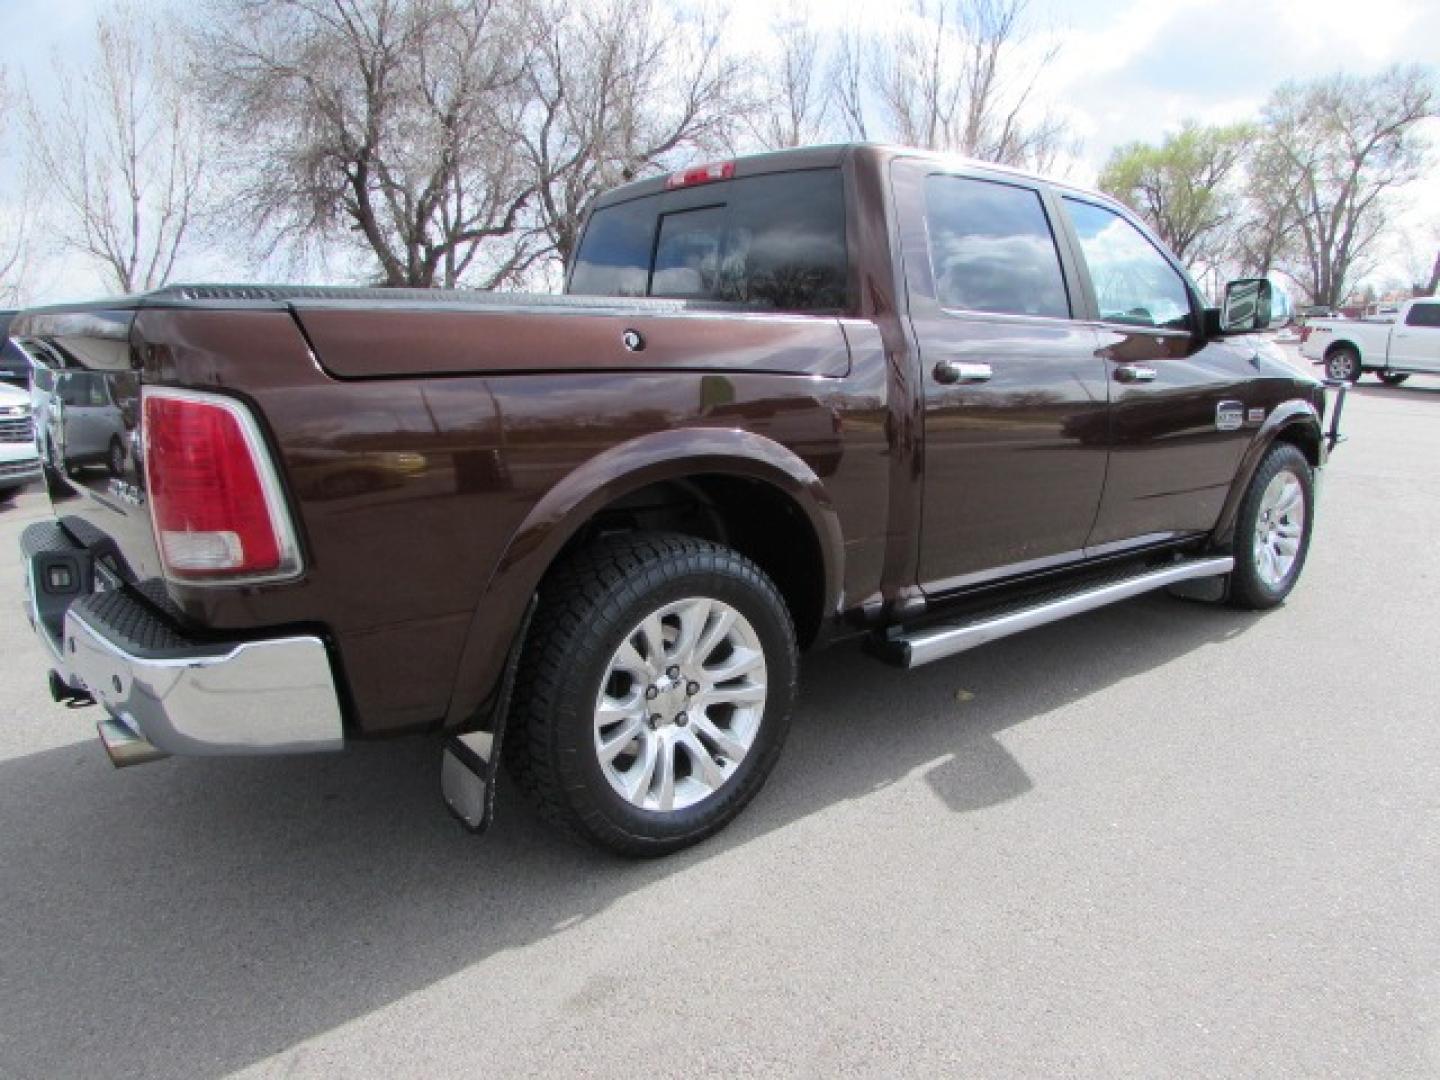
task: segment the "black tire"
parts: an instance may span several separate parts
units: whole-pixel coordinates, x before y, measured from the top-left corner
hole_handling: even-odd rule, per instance
[[[1387,372],[1381,372],[1376,375],[1385,386],[1395,387],[1399,386],[1406,382],[1409,377],[1409,373]]]
[[[1280,605],[1293,589],[1301,573],[1308,553],[1314,522],[1314,484],[1313,471],[1305,455],[1293,444],[1282,442],[1271,447],[1253,476],[1237,514],[1233,552],[1235,560],[1228,599],[1232,606],[1252,610],[1264,610]],[[1257,533],[1265,492],[1276,476],[1287,471],[1298,480],[1301,488],[1304,516],[1295,559],[1286,573],[1276,582],[1266,581],[1257,562],[1261,539]]]
[[[729,823],[759,791],[779,756],[787,734],[796,691],[797,653],[792,618],[776,586],[753,562],[729,548],[688,536],[664,533],[637,533],[601,540],[580,550],[547,574],[520,663],[503,754],[510,772],[550,822],[599,846],[630,856],[662,856],[700,841]],[[697,596],[722,601],[741,613],[756,633],[766,665],[766,699],[754,740],[733,773],[707,797],[687,807],[666,812],[641,808],[622,797],[606,778],[595,747],[594,706],[613,655],[644,617],[671,603]]]
[[[0,490],[0,505],[7,505],[16,498],[22,488],[16,487],[7,487]]]
[[[119,437],[112,437],[107,452],[107,466],[111,476],[118,478],[124,475],[125,455],[124,447]]]
[[[1352,346],[1342,345],[1334,348],[1326,354],[1325,361],[1326,374],[1329,378],[1352,382],[1358,382],[1363,372],[1360,355]]]

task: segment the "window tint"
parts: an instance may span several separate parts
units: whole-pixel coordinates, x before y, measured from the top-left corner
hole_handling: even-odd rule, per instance
[[[1440,327],[1440,304],[1417,304],[1412,305],[1405,320],[1407,325],[1426,327]]]
[[[1190,294],[1184,281],[1148,239],[1121,216],[1105,208],[1066,197],[1064,201],[1078,235],[1096,293],[1101,318],[1105,321],[1160,328],[1191,329]]]
[[[798,311],[841,310],[848,306],[843,187],[839,169],[817,169],[752,177],[654,195],[600,209],[590,217],[567,289],[578,295],[653,296],[730,301],[770,309]]]
[[[942,306],[973,311],[1065,318],[1071,314],[1054,238],[1039,195],[1032,190],[989,181],[933,175],[926,180],[927,225],[937,300]]]

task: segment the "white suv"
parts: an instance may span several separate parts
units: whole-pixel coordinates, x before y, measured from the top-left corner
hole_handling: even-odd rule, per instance
[[[0,503],[8,501],[30,482],[40,478],[41,469],[35,441],[30,393],[16,387],[0,382]]]

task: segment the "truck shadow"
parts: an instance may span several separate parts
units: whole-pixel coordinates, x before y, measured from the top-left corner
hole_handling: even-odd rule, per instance
[[[694,850],[656,862],[623,862],[568,842],[542,826],[513,789],[501,788],[498,824],[483,841],[468,836],[446,816],[438,794],[436,745],[429,740],[365,746],[328,758],[164,762],[116,775],[90,741],[0,763],[0,900],[6,923],[0,954],[0,1074],[220,1076],[416,993],[499,952],[535,943],[603,913],[624,898],[843,802],[857,800],[918,772],[951,812],[968,814],[1026,794],[1032,782],[996,735],[1040,716],[1064,724],[1064,709],[1118,681],[1245,632],[1254,616],[1149,596],[908,673],[882,667],[848,644],[807,660],[791,743],[765,791],[730,829]],[[1165,702],[1156,701],[1151,720],[1165,723]]]
[[[1440,401],[1440,380],[1421,377],[1412,377],[1412,379],[1398,387],[1389,387],[1368,382],[1352,388],[1351,392],[1360,396],[1394,400]]]

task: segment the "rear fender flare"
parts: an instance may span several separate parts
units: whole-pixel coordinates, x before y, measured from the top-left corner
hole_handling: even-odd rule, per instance
[[[1218,523],[1212,534],[1212,543],[1218,547],[1228,546],[1232,541],[1236,518],[1240,504],[1255,472],[1263,459],[1282,431],[1297,427],[1305,427],[1323,449],[1324,443],[1321,417],[1313,404],[1307,401],[1293,399],[1283,403],[1271,412],[1246,451],[1222,509]]]
[[[588,460],[545,493],[515,532],[478,601],[462,653],[446,721],[447,728],[459,726],[471,719],[498,679],[526,607],[548,569],[568,541],[602,508],[619,498],[657,482],[713,473],[755,479],[779,489],[802,511],[816,537],[823,562],[824,616],[839,609],[843,579],[844,547],[838,516],[822,481],[810,466],[783,445],[757,434],[736,429],[684,428],[647,434],[611,448]]]

